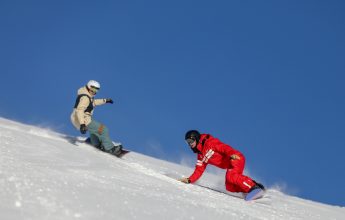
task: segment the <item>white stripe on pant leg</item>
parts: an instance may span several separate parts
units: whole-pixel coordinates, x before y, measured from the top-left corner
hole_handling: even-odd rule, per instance
[[[245,182],[242,183],[249,188],[251,188],[251,186]]]

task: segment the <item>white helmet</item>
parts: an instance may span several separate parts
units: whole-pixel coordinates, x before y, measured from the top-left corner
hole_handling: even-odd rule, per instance
[[[100,89],[100,83],[94,80],[90,80],[87,84],[87,86],[90,90],[91,87],[98,89]]]

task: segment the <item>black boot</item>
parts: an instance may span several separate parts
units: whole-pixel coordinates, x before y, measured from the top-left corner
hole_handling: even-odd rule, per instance
[[[259,188],[263,190],[264,191],[266,191],[265,186],[264,188],[263,184],[257,182],[253,180],[253,182],[256,184],[254,185],[256,186],[252,187],[251,192],[254,188],[254,187],[257,188]]]
[[[124,155],[128,153],[129,151],[123,149],[122,145],[117,145],[119,146],[114,146],[113,148],[108,151],[107,152],[115,156],[120,158]]]

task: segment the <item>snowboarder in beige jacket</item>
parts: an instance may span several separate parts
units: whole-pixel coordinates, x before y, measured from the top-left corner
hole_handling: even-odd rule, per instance
[[[78,94],[71,117],[71,121],[75,128],[79,130],[82,134],[86,134],[88,130],[90,134],[90,141],[92,145],[104,151],[112,154],[119,157],[122,153],[122,146],[120,145],[115,146],[109,136],[108,128],[103,124],[100,123],[93,119],[92,115],[95,106],[104,104],[109,103],[113,104],[113,100],[109,98],[105,99],[95,99],[94,97],[100,89],[100,84],[94,80],[90,80],[86,85],[82,87],[78,90]]]

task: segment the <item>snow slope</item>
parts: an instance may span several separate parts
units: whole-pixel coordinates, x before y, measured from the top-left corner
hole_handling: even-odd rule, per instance
[[[230,195],[224,194],[223,184],[218,184],[224,178],[208,174],[203,176],[200,184],[216,189],[217,191],[204,188],[194,185],[187,185],[179,182],[167,176],[189,175],[193,170],[190,168],[145,156],[134,152],[126,155],[124,159],[119,159],[99,151],[83,143],[73,143],[73,138],[44,129],[26,125],[0,118],[0,219],[5,220],[33,219],[37,220],[56,219],[141,219],[145,220],[164,219],[269,219],[345,219],[345,208],[318,203],[286,195],[276,190],[269,190],[265,198],[252,202],[248,202]]]

